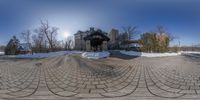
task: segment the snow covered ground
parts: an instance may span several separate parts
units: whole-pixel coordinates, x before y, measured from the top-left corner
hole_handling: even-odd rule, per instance
[[[174,56],[181,55],[180,51],[179,53],[146,53],[142,52],[130,51],[121,51],[119,52],[126,55],[135,56],[148,57],[161,57],[170,56]]]
[[[182,54],[200,54],[200,52],[194,51],[181,51]]]
[[[190,51],[182,51],[180,52],[184,55],[187,55],[195,57],[200,58],[200,52]]]
[[[4,52],[0,52],[0,55],[4,55]]]
[[[53,57],[65,55],[70,54],[80,54],[83,52],[79,51],[58,51],[60,52],[56,52],[42,53],[35,53],[32,55],[33,54],[28,54],[14,55],[6,55],[2,57],[11,58],[18,58],[29,59],[44,58]]]
[[[15,55],[4,55],[4,52],[0,52],[1,57],[6,58],[20,58],[29,59],[44,58],[60,56],[70,54],[81,54],[82,58],[95,59],[97,59],[106,58],[110,56],[110,53],[106,51],[100,52],[90,52],[74,51],[60,51],[58,52],[41,53],[34,53],[33,55],[31,54]],[[194,56],[198,56],[199,58],[200,52],[188,51],[182,51],[178,53],[148,53],[132,51],[120,51],[120,53],[127,55],[133,56],[150,57],[158,57],[171,56],[175,56],[183,54],[188,54],[186,55],[195,54],[199,54],[197,55],[192,55]]]
[[[82,58],[94,59],[97,59],[106,58],[110,56],[110,53],[106,51],[102,51],[104,52],[86,52],[82,53],[81,57],[82,55]]]

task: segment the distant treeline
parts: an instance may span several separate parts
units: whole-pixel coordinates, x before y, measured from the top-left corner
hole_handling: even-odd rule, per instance
[[[200,47],[181,47],[181,50],[184,51],[200,51]]]
[[[6,46],[0,46],[0,51],[4,51],[5,47]]]
[[[189,48],[189,46],[185,46],[181,47],[176,46],[174,47],[169,47],[169,51],[173,52],[184,51],[200,51],[200,47],[194,47],[190,46]]]

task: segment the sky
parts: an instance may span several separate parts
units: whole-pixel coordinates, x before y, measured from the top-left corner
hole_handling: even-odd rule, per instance
[[[119,29],[122,33],[122,27],[131,26],[137,26],[140,33],[143,33],[155,30],[157,25],[161,25],[165,27],[168,32],[177,37],[172,44],[175,45],[180,41],[181,45],[189,45],[200,44],[200,5],[200,0],[0,0],[0,45],[5,45],[13,35],[20,37],[20,33],[28,29],[33,30],[40,25],[40,20],[47,20],[51,26],[55,26],[59,28],[58,39],[61,40],[75,33],[79,30],[83,31],[87,30],[91,27],[99,28],[107,32],[109,32],[113,28]]]

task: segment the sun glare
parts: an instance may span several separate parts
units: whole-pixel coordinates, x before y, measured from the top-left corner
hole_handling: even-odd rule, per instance
[[[70,35],[69,34],[68,32],[63,32],[63,37],[66,38]]]

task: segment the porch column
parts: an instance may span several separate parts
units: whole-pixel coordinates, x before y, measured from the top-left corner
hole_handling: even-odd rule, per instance
[[[107,43],[107,41],[103,41],[103,45],[102,43],[103,47],[103,50],[108,50]]]

